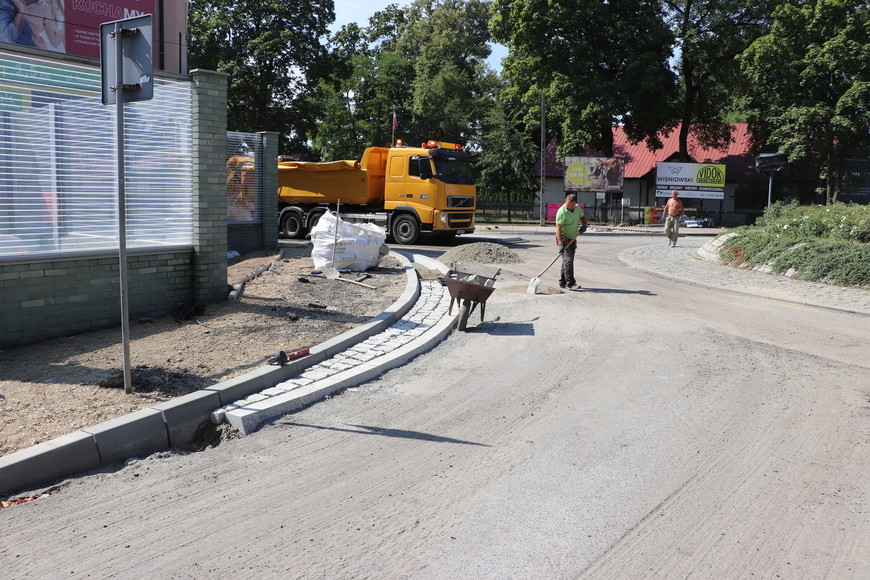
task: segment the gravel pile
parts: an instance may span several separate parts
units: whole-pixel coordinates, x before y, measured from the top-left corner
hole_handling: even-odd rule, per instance
[[[502,245],[490,242],[479,242],[456,247],[444,253],[439,259],[443,263],[448,265],[452,262],[460,264],[501,264],[522,263],[521,259],[517,253]]]

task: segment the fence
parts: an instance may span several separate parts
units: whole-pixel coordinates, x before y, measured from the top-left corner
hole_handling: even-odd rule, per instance
[[[586,206],[585,213],[590,222],[614,225],[618,224],[633,225],[661,223],[661,208],[653,208],[645,206],[623,206],[619,204],[603,204],[598,206]],[[497,222],[538,223],[540,218],[538,202],[502,202],[477,200],[476,222]],[[752,224],[762,212],[753,210],[738,210],[730,212],[716,211],[697,211],[689,209],[686,214],[713,219],[714,225],[729,227]],[[549,207],[546,216],[548,222],[552,222],[552,212]]]
[[[95,66],[3,52],[0,56],[0,262],[6,257],[80,256],[82,252],[108,250],[118,248],[119,226],[115,108],[102,105],[100,94],[100,70]],[[155,81],[155,99],[127,104],[125,113],[126,231],[128,248],[135,249],[192,246],[191,82],[158,77]]]
[[[533,222],[538,220],[539,213],[537,206],[537,202],[515,202],[485,201],[478,199],[477,203],[476,220],[490,222]]]
[[[0,56],[0,253],[0,349],[120,323],[118,214],[113,109],[101,104],[99,66],[66,59],[36,58],[28,54],[2,50]],[[188,77],[156,77],[154,99],[125,106],[127,198],[127,271],[130,317],[161,315],[180,302],[213,302],[226,298],[227,205],[223,179],[214,180],[225,171],[226,105],[226,75],[200,70]]]

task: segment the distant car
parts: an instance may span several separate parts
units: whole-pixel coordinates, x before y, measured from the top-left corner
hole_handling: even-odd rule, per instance
[[[682,225],[686,227],[714,227],[714,223],[711,218],[687,217],[682,218]]]

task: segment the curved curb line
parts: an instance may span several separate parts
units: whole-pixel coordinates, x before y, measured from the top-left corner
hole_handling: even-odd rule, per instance
[[[257,401],[245,402],[243,406],[227,411],[219,420],[225,420],[244,435],[254,432],[267,423],[287,414],[311,405],[338,392],[371,380],[394,368],[401,366],[421,354],[430,350],[447,336],[454,326],[456,317],[444,314],[439,320],[424,331],[416,338],[408,343],[365,363],[360,364],[352,368],[315,381],[307,385]],[[418,254],[412,254],[412,260],[431,270],[436,270],[445,274],[449,269],[439,262]],[[448,297],[443,293],[439,301],[443,303]]]
[[[870,312],[815,300],[809,299],[792,298],[779,295],[772,291],[752,290],[744,287],[726,286],[703,280],[676,275],[665,270],[653,268],[630,256],[633,250],[653,246],[641,246],[619,252],[616,257],[627,267],[648,273],[664,279],[675,280],[696,286],[743,294],[760,298],[823,309],[832,310],[864,316],[870,316]],[[699,260],[713,267],[728,268],[732,267],[719,264],[703,256],[697,249],[693,251],[681,248],[690,259]],[[741,272],[748,273],[754,272],[753,270],[735,269]],[[767,274],[760,272],[755,272],[759,275],[773,276],[773,274]]]
[[[390,255],[394,256],[405,269],[407,285],[402,295],[382,313],[359,326],[310,349],[310,354],[280,367],[267,365],[240,376],[191,393],[36,445],[0,458],[0,496],[51,483],[57,480],[134,457],[139,457],[176,447],[184,447],[192,443],[197,430],[210,420],[210,413],[216,408],[251,395],[298,374],[303,370],[387,328],[409,311],[421,294],[418,276],[409,259],[403,254],[391,251]]]
[[[228,303],[236,303],[241,296],[247,283],[269,270],[274,262],[282,260],[286,254],[286,248],[281,248],[273,260],[267,264],[265,264],[252,273],[245,276],[240,283],[233,286],[227,298]]]

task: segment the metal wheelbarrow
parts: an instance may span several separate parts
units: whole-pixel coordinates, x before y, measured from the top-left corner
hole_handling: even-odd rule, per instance
[[[483,321],[485,312],[485,303],[494,290],[495,278],[500,272],[500,268],[492,277],[473,274],[451,269],[442,279],[449,291],[451,298],[449,314],[451,314],[455,302],[459,303],[459,314],[457,322],[457,330],[465,331],[468,317],[479,304],[481,322]]]

